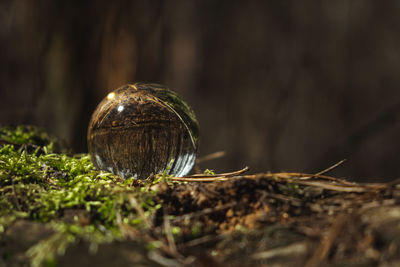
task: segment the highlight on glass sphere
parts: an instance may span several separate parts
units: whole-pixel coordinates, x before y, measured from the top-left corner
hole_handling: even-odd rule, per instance
[[[162,85],[156,84],[135,83],[125,85],[108,94],[99,104],[92,115],[88,130],[88,148],[93,164],[99,169],[108,171],[125,178],[133,177],[139,179],[144,179],[153,174],[166,172],[175,176],[183,176],[188,174],[194,165],[198,146],[198,138],[199,134],[198,123],[192,109],[175,93]]]

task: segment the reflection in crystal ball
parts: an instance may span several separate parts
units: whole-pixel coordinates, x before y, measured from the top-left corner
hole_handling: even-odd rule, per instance
[[[97,107],[92,116],[88,131],[88,149],[94,165],[99,169],[108,171],[125,178],[134,177],[140,179],[145,179],[150,175],[160,173],[164,171],[175,176],[183,176],[189,173],[195,162],[199,136],[198,124],[193,111],[177,94],[161,85],[153,84],[136,83],[123,86],[108,94]]]

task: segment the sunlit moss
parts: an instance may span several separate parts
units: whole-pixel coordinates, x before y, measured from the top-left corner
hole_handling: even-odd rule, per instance
[[[15,144],[28,144],[41,146],[45,146],[55,141],[55,140],[48,135],[45,131],[37,127],[31,126],[19,126],[15,127],[0,127],[0,141],[7,142]]]
[[[134,197],[144,211],[144,217],[150,215],[162,206],[154,202],[153,197],[155,193],[151,186],[156,181],[167,180],[166,176],[157,177],[154,181],[145,186],[146,190],[131,186],[132,179],[124,180],[112,174],[96,170],[93,166],[89,156],[85,154],[71,156],[61,153],[53,153],[53,141],[45,134],[35,128],[25,127],[0,128],[0,183],[0,234],[6,231],[13,221],[20,219],[26,219],[39,222],[47,222],[54,229],[54,233],[51,237],[36,244],[27,253],[33,266],[39,266],[47,262],[52,262],[57,255],[62,255],[69,245],[80,240],[89,241],[91,250],[95,250],[99,244],[120,239],[122,235],[121,222],[134,227],[147,227],[143,222],[143,213],[139,217],[129,200]],[[65,214],[69,211],[76,211],[83,212],[88,221],[84,224],[75,216],[73,221],[67,220]]]

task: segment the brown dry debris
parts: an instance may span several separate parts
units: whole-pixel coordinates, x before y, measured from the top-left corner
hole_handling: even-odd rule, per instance
[[[162,213],[174,216],[169,221],[171,227],[180,227],[180,233],[174,240],[177,249],[183,256],[195,256],[199,265],[205,264],[199,259],[207,259],[215,264],[239,266],[260,266],[273,264],[277,266],[313,266],[345,264],[351,266],[400,263],[400,208],[399,204],[400,188],[396,182],[388,184],[359,184],[323,175],[323,173],[313,174],[287,173],[243,175],[243,171],[219,175],[172,178],[173,181],[183,181],[187,183],[175,182],[169,185],[165,183],[161,186],[157,198],[163,203],[164,209],[156,218],[165,218]],[[162,229],[162,221],[156,219],[155,225]]]

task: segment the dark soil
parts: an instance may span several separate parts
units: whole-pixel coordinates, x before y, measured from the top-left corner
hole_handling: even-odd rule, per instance
[[[259,266],[263,265],[288,266],[351,265],[349,266],[387,264],[391,266],[400,262],[400,222],[399,189],[382,185],[368,185],[363,192],[344,192],[322,189],[317,184],[313,186],[300,186],[278,179],[267,179],[261,175],[255,179],[234,179],[229,181],[206,183],[191,183],[172,186],[164,186],[158,196],[166,208],[165,212],[176,217],[170,223],[183,228],[181,240],[175,240],[179,252],[186,256],[195,255],[199,259],[206,259],[214,264],[238,266]],[[194,225],[198,225],[202,231],[197,239],[185,240]]]

